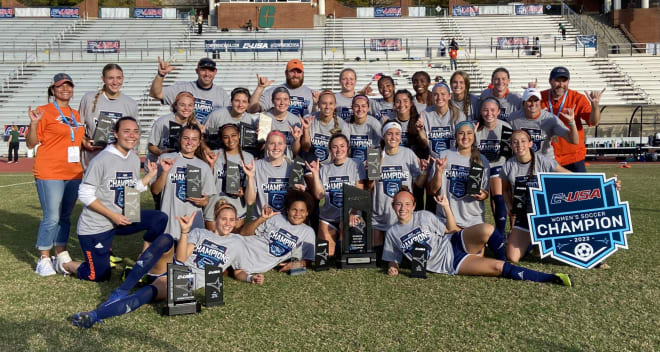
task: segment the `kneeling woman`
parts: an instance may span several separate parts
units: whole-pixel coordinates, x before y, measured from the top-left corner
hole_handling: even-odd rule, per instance
[[[315,235],[313,229],[305,223],[308,215],[313,209],[313,200],[309,193],[296,190],[290,190],[284,200],[284,206],[285,214],[281,214],[268,207],[263,208],[259,217],[253,221],[244,225],[241,231],[245,244],[247,256],[241,257],[239,268],[250,274],[257,273],[263,273],[281,265],[280,272],[289,271],[293,265],[305,266],[314,259]],[[289,259],[298,260],[282,264]]]
[[[208,264],[221,267],[223,271],[232,266],[237,266],[238,261],[245,253],[244,245],[239,235],[231,234],[236,222],[236,209],[231,205],[221,200],[215,205],[216,221],[217,226],[213,232],[199,228],[191,230],[191,226],[196,213],[188,216],[177,217],[182,231],[181,237],[178,242],[176,260],[188,266],[195,275],[195,290],[204,287],[204,266]],[[97,309],[73,315],[73,324],[80,327],[89,328],[102,319],[113,317],[133,311],[141,306],[150,302],[166,298],[166,276],[162,276],[151,284],[140,289],[129,295],[130,291],[142,276],[150,270],[156,263],[161,254],[172,248],[174,244],[173,238],[167,234],[162,234],[141,256],[142,266],[136,265],[119,288],[113,292],[108,300],[99,305]],[[238,280],[261,285],[263,281],[263,275],[249,275],[238,268],[234,273],[234,277]]]
[[[151,243],[164,232],[167,221],[167,215],[161,211],[141,210],[140,215],[141,222],[133,223],[123,215],[124,209],[124,192],[127,187],[132,187],[141,192],[147,190],[147,185],[156,175],[157,168],[155,163],[148,161],[150,171],[140,180],[140,159],[133,150],[139,139],[139,129],[136,120],[131,117],[121,117],[116,122],[114,128],[115,143],[110,145],[95,157],[89,164],[78,192],[80,201],[85,205],[78,222],[78,235],[85,262],[73,262],[66,251],[58,253],[56,268],[58,272],[65,274],[74,273],[82,280],[103,281],[110,279],[110,248],[115,235],[127,235],[147,230],[143,237],[146,243]]]
[[[436,200],[447,216],[447,225],[443,224],[438,218],[428,211],[414,211],[415,203],[413,195],[408,190],[401,190],[395,196],[392,203],[398,222],[387,231],[383,255],[383,260],[388,262],[387,275],[396,276],[399,272],[399,266],[404,256],[410,259],[413,243],[417,242],[427,247],[427,271],[455,275],[488,276],[497,276],[515,280],[555,283],[568,286],[573,286],[570,276],[566,274],[548,274],[516,266],[504,261],[479,256],[493,231],[493,226],[489,224],[481,224],[462,229],[457,227],[452,215],[447,198],[442,195],[436,196]]]
[[[326,199],[319,213],[320,218],[318,238],[329,241],[328,252],[329,256],[334,256],[336,241],[343,228],[342,218],[343,206],[343,184],[349,184],[361,189],[364,189],[364,182],[367,178],[366,173],[362,164],[348,157],[349,149],[349,140],[344,134],[335,134],[330,138],[329,145],[332,162],[328,164],[320,166],[318,161],[307,165],[313,175],[313,183],[311,187],[311,193],[319,200]]]

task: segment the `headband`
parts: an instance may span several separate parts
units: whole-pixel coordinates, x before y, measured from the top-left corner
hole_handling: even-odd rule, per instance
[[[494,97],[491,96],[484,99],[483,100],[480,105],[481,106],[483,106],[483,104],[489,101],[491,101],[495,102],[499,110],[500,109],[501,111],[501,105],[499,101],[499,100]]]
[[[367,103],[368,105],[369,103],[369,98],[367,96],[360,94],[356,95],[352,98],[352,104],[356,102],[356,101],[360,99],[364,99]]]
[[[434,85],[432,89],[434,90],[435,88],[440,87],[444,88],[445,89],[449,92],[450,92],[450,89],[448,85],[442,82],[439,82]]]
[[[402,127],[401,126],[398,122],[392,121],[390,121],[383,125],[381,133],[382,135],[386,135],[385,134],[389,129],[394,128],[399,129],[397,130],[402,131]]]
[[[268,133],[266,140],[268,140],[272,135],[276,135],[281,137],[282,138],[286,141],[286,137],[281,131],[277,130],[272,130],[272,131]]]
[[[462,127],[467,125],[468,126],[473,130],[475,129],[475,127],[473,123],[469,121],[462,121],[458,123],[457,123],[455,127],[456,132],[457,131]]]

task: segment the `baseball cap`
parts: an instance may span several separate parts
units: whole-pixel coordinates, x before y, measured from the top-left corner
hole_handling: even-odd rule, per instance
[[[209,58],[203,58],[199,60],[198,64],[198,68],[203,68],[216,69],[216,65],[215,61]]]
[[[527,88],[524,92],[522,97],[523,101],[526,101],[533,96],[537,97],[540,101],[541,100],[541,96],[540,91],[536,88]]]
[[[556,79],[562,77],[566,77],[564,78],[570,79],[570,75],[569,71],[566,67],[560,66],[553,68],[550,74],[550,79]]]
[[[301,61],[297,59],[293,59],[288,62],[286,67],[286,71],[291,71],[289,70],[297,69],[304,72],[303,65]]]
[[[52,86],[58,87],[65,83],[65,82],[69,82],[73,87],[74,85],[73,81],[71,77],[71,76],[65,73],[59,73],[55,75],[54,75],[53,79],[51,83]]]

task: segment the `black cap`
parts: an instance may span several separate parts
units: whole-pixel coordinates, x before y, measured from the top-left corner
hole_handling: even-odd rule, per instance
[[[203,68],[216,69],[216,65],[215,61],[209,58],[203,58],[199,60],[198,64],[198,68]]]
[[[569,71],[566,67],[560,66],[554,68],[553,69],[550,74],[550,79],[556,79],[562,77],[566,77],[564,78],[570,79],[570,75]]]

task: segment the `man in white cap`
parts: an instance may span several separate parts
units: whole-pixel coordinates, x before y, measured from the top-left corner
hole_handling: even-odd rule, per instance
[[[533,151],[543,154],[547,158],[554,159],[554,154],[551,142],[551,137],[562,137],[567,143],[574,144],[578,143],[578,133],[573,113],[573,109],[569,108],[559,114],[568,121],[568,129],[558,117],[546,111],[541,109],[541,95],[538,89],[534,88],[527,88],[523,94],[523,98],[522,110],[516,111],[511,114],[508,121],[514,130],[525,130],[530,136],[533,143]]]
[[[159,58],[158,72],[152,83],[150,90],[150,96],[161,101],[164,105],[169,105],[173,104],[176,97],[180,92],[185,91],[190,92],[194,97],[195,104],[194,109],[197,120],[203,125],[210,113],[223,107],[231,105],[231,98],[221,86],[212,84],[217,73],[216,62],[209,58],[204,58],[200,59],[195,70],[198,76],[197,80],[193,81],[179,82],[167,87],[163,87],[163,83],[164,79],[168,73],[177,68]]]
[[[591,126],[597,126],[600,120],[600,111],[599,102],[605,88],[601,91],[585,92],[584,95],[576,91],[568,89],[570,78],[570,73],[568,69],[559,65],[551,71],[549,79],[550,88],[541,92],[541,108],[558,117],[568,127],[569,121],[562,116],[561,112],[565,112],[569,108],[574,110],[574,121],[577,128],[579,139],[577,144],[568,143],[566,140],[558,139],[552,141],[552,145],[554,150],[556,161],[565,168],[573,172],[586,172],[585,161],[586,154],[584,124]]]
[[[282,86],[288,89],[290,94],[290,105],[288,110],[296,116],[305,116],[311,113],[318,97],[318,93],[313,91],[304,84],[304,71],[302,62],[297,59],[292,59],[287,64],[285,71],[286,82],[277,86],[272,87],[266,90],[266,87],[270,86],[274,81],[264,76],[257,75],[258,85],[251,97],[248,112],[252,113],[262,111],[267,111],[273,106],[272,99],[272,93],[274,89]]]

